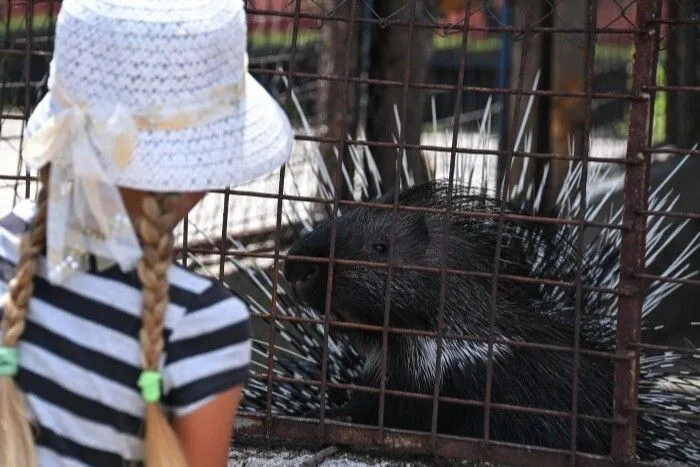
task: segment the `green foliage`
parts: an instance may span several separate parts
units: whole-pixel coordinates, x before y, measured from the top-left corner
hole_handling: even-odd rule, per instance
[[[467,41],[467,51],[484,53],[497,51],[501,46],[501,39],[497,37],[478,38],[469,38]],[[459,49],[462,43],[462,35],[460,31],[459,33],[443,34],[434,34],[432,41],[433,48],[436,50]]]
[[[18,15],[9,19],[9,25],[7,20],[0,23],[0,38],[4,38],[7,31],[9,31],[10,35],[16,36],[23,33],[26,28],[26,19],[24,15]],[[55,13],[52,17],[45,13],[37,13],[32,16],[32,26],[31,28],[34,34],[38,32],[45,31],[55,24],[56,17]]]
[[[657,91],[655,98],[652,132],[653,130],[653,145],[666,139],[666,124],[667,102],[667,92],[663,91]],[[656,77],[657,85],[666,85],[667,83],[665,64],[660,63],[657,67],[657,75]]]
[[[652,144],[656,144],[665,140],[666,134],[667,92],[658,90],[655,94],[654,109],[652,124]],[[657,85],[662,86],[667,84],[665,65],[665,60],[660,57],[656,69],[656,81]],[[616,124],[616,134],[621,137],[626,137],[629,129],[629,108],[627,108],[624,119]],[[628,75],[628,90],[631,86],[631,72]]]

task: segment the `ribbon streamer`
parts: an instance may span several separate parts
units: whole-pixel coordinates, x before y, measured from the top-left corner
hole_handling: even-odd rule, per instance
[[[61,283],[75,271],[83,267],[88,253],[115,260],[123,271],[131,270],[142,256],[142,250],[118,189],[106,174],[100,154],[107,155],[106,159],[125,163],[133,151],[137,133],[137,125],[124,107],[118,105],[107,119],[103,118],[83,106],[69,105],[65,109],[53,116],[34,134],[26,142],[24,157],[30,169],[39,169],[50,163],[50,178],[48,198],[47,237],[48,280],[54,284]]]

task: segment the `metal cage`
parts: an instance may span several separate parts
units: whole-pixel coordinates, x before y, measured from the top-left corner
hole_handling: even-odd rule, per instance
[[[268,351],[258,350],[252,378],[261,387],[275,383],[314,389],[322,401],[331,390],[362,390],[352,382],[328,381],[329,335],[335,329],[382,331],[384,359],[389,334],[413,331],[388,327],[390,297],[386,287],[385,327],[335,322],[330,312],[313,317],[280,311],[281,301],[289,299],[280,270],[290,243],[321,219],[331,219],[334,239],[339,212],[353,206],[369,206],[372,191],[388,191],[367,179],[378,171],[396,191],[412,183],[405,162],[418,154],[426,163],[428,178],[446,178],[450,189],[459,183],[455,174],[461,164],[477,164],[484,184],[512,188],[527,171],[522,165],[582,163],[576,193],[586,194],[590,164],[608,165],[621,177],[622,216],[618,224],[585,220],[585,195],[577,218],[562,219],[539,213],[527,220],[551,226],[570,225],[578,233],[573,241],[579,254],[584,248],[584,231],[591,228],[620,230],[619,281],[616,289],[601,291],[618,296],[615,350],[607,352],[579,348],[583,292],[588,287],[581,271],[572,278],[541,280],[544,285],[563,287],[576,297],[576,336],[570,347],[507,340],[510,345],[573,354],[575,370],[569,411],[558,411],[494,403],[490,396],[493,362],[487,363],[485,399],[454,402],[484,408],[484,438],[460,438],[437,433],[437,409],[433,415],[431,433],[407,432],[383,426],[385,394],[404,394],[438,404],[439,384],[427,396],[388,389],[385,376],[378,388],[363,388],[379,394],[379,426],[364,427],[329,419],[322,404],[319,420],[274,413],[272,390],[259,397],[266,407],[238,413],[237,439],[242,443],[304,443],[318,448],[335,443],[385,452],[477,460],[517,465],[594,465],[645,464],[636,460],[636,418],[646,410],[637,404],[639,358],[644,352],[671,350],[698,359],[699,347],[642,342],[641,307],[650,281],[677,283],[682,289],[700,289],[698,276],[672,279],[645,270],[647,220],[651,215],[700,221],[697,203],[694,212],[656,211],[649,209],[650,173],[658,155],[698,158],[700,153],[679,140],[673,147],[656,145],[654,132],[667,121],[664,141],[671,141],[669,126],[689,125],[680,115],[682,104],[700,90],[697,81],[658,84],[658,70],[683,66],[682,37],[698,29],[700,7],[683,0],[561,0],[521,1],[465,0],[436,2],[432,0],[247,0],[250,71],[283,104],[296,128],[296,148],[289,163],[273,174],[245,186],[212,192],[178,228],[178,261],[190,268],[219,278],[250,303],[256,337]],[[45,91],[54,27],[61,1],[11,0],[0,6],[3,20],[1,101],[0,196],[4,208],[35,194],[35,177],[21,165],[23,124]],[[489,436],[490,413],[493,408],[569,419],[572,432],[570,450],[503,443]],[[319,379],[280,375],[273,369],[281,346],[280,329],[293,325],[321,329]],[[583,356],[614,361],[612,415],[603,419],[577,413],[580,360]],[[611,452],[606,457],[578,451],[575,432],[580,421],[588,418],[611,425]],[[381,112],[372,100],[382,93],[396,97],[392,112],[400,129],[413,117],[416,129],[433,128],[418,138],[407,131],[383,130],[373,113]],[[552,122],[578,129],[580,145],[569,155],[560,153]],[[400,268],[415,268],[442,276],[471,272],[389,263],[364,262],[366,267],[385,268],[389,278]],[[559,62],[572,50],[581,52],[575,87],[568,86]],[[535,284],[539,279],[499,275],[499,246],[489,278],[494,296],[502,280]],[[441,323],[425,336],[497,344],[493,336],[447,336]],[[495,120],[496,135],[480,139],[463,128],[485,127],[484,107]],[[484,214],[455,211],[448,200],[447,209],[411,208],[451,218]],[[384,170],[366,162],[371,152],[393,154]],[[592,135],[597,127],[606,127],[618,146],[605,146]],[[513,216],[501,210],[490,217],[501,228]],[[332,246],[327,265],[363,263],[336,258]],[[560,113],[569,104],[577,108],[578,121],[570,126],[570,114]],[[395,215],[407,210],[396,201],[384,207]],[[444,319],[445,287],[441,288],[438,323]],[[432,48],[426,59],[418,47],[428,36]],[[673,414],[681,418],[700,422],[699,414]],[[376,137],[361,137],[363,121]],[[537,114],[523,133],[530,111]],[[419,94],[425,96],[415,106],[410,99]],[[575,4],[578,17],[566,10]],[[405,69],[390,69],[399,62]]]

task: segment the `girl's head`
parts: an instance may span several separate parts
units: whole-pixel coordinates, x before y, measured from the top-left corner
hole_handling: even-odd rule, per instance
[[[68,279],[88,254],[109,257],[126,270],[136,269],[143,286],[141,345],[141,362],[144,372],[137,384],[146,402],[146,461],[148,466],[184,466],[176,439],[159,405],[160,389],[158,367],[163,347],[163,315],[169,299],[167,273],[172,260],[173,240],[172,229],[208,191],[246,182],[280,167],[292,152],[291,126],[281,108],[247,72],[246,23],[242,0],[206,0],[171,2],[135,2],[131,0],[64,0],[57,19],[54,51],[48,83],[49,91],[28,120],[24,159],[39,175],[38,207],[31,230],[22,237],[16,273],[3,300],[2,341],[0,352],[0,465],[35,466],[33,439],[21,394],[13,379],[18,364],[17,345],[21,340],[40,255],[46,250],[48,269],[40,271],[54,284]]]

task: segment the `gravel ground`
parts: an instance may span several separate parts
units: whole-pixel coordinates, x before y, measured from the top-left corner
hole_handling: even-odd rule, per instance
[[[380,456],[382,457],[345,451],[332,447],[317,451],[312,451],[300,449],[275,449],[244,447],[239,447],[233,450],[229,462],[229,467],[254,467],[291,466],[308,467],[312,466],[327,467],[396,467],[402,466],[411,467],[424,467],[440,465],[481,467],[482,466],[495,466],[497,464],[450,461],[437,462],[432,460],[410,460]]]

